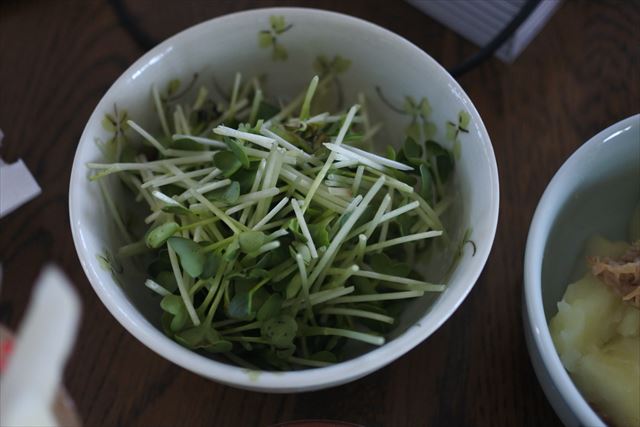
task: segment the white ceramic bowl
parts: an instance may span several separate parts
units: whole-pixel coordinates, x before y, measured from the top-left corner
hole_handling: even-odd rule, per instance
[[[332,386],[356,379],[384,366],[410,350],[434,332],[457,308],[475,283],[486,261],[493,242],[498,216],[499,194],[497,168],[490,140],[480,117],[469,98],[453,78],[427,54],[406,40],[380,27],[356,18],[321,10],[290,8],[253,10],[220,17],[192,27],[161,43],[134,63],[113,85],[104,96],[89,119],[79,144],[73,166],[69,200],[71,227],[78,255],[89,280],[103,303],[124,327],[148,347],[169,360],[192,371],[220,382],[247,389],[276,392],[304,391]],[[356,92],[363,91],[368,99],[368,108],[375,121],[383,118],[387,140],[400,143],[400,135],[411,119],[388,108],[374,90],[379,85],[390,102],[401,105],[406,94],[418,98],[427,96],[433,108],[432,120],[438,125],[437,139],[445,141],[445,121],[457,123],[459,111],[467,111],[471,118],[468,133],[460,133],[461,154],[456,167],[455,178],[459,196],[452,217],[454,237],[460,239],[465,230],[470,228],[478,251],[472,256],[469,244],[449,281],[447,290],[433,302],[427,298],[413,301],[401,318],[391,340],[383,346],[354,359],[326,368],[284,373],[248,373],[243,369],[202,356],[184,348],[165,336],[158,328],[158,301],[151,298],[140,282],[128,277],[121,278],[122,288],[101,265],[97,256],[116,250],[118,243],[97,185],[88,181],[86,163],[102,158],[94,140],[109,137],[100,122],[105,113],[112,112],[115,103],[144,126],[152,126],[154,114],[150,102],[150,87],[153,82],[162,87],[171,79],[178,77],[187,82],[195,71],[207,82],[213,75],[221,86],[229,88],[237,70],[248,76],[263,72],[269,76],[265,87],[269,93],[291,98],[306,87],[314,73],[313,62],[320,54],[330,58],[339,55],[352,61],[350,68],[338,76],[347,100],[355,101]],[[271,48],[258,47],[258,31],[269,28],[270,16],[283,16],[293,27],[278,37],[278,42],[287,52],[287,60],[273,60]]]
[[[523,314],[527,344],[536,374],[550,402],[561,419],[567,426],[604,426],[603,422],[583,398],[564,368],[553,344],[547,323],[557,312],[557,304],[561,299],[570,281],[576,261],[583,251],[585,241],[596,233],[622,240],[626,239],[627,227],[635,204],[640,198],[640,115],[635,115],[615,124],[596,135],[579,148],[563,165],[550,182],[539,203],[532,221],[526,247],[524,276],[525,280]]]

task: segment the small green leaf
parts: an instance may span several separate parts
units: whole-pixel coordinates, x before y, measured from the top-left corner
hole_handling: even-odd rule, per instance
[[[406,263],[396,261],[390,258],[382,252],[371,255],[369,259],[370,265],[376,272],[389,275],[396,276],[406,277],[411,271],[411,267]]]
[[[239,183],[240,194],[244,194],[250,192],[256,176],[258,162],[253,162],[249,168],[242,168],[235,173],[233,177],[235,181]]]
[[[279,294],[275,293],[268,297],[257,313],[257,321],[264,321],[276,316],[280,311],[283,300]]]
[[[403,150],[404,154],[408,160],[413,162],[418,161],[416,162],[421,162],[423,153],[422,151],[422,147],[411,138],[407,138],[404,143]]]
[[[252,253],[257,251],[265,243],[266,237],[264,233],[259,231],[246,231],[239,234],[238,239],[239,246],[241,251],[245,253]]]
[[[234,261],[236,258],[240,249],[239,244],[237,239],[234,239],[225,249],[225,251],[223,257],[224,260],[230,262]]]
[[[264,322],[261,328],[261,334],[264,339],[269,341],[273,345],[278,348],[286,348],[291,346],[296,335],[298,328],[297,322],[290,316],[283,314]]]
[[[326,224],[310,224],[308,227],[313,241],[316,247],[329,246],[330,242],[329,239],[328,228]]]
[[[180,227],[177,223],[173,222],[167,222],[151,230],[147,235],[145,241],[148,247],[153,248],[157,248],[163,245],[171,236],[177,232]]]
[[[206,146],[191,139],[185,138],[181,138],[170,143],[170,147],[177,150],[194,151],[204,151],[206,148]]]
[[[155,277],[155,281],[166,289],[170,292],[175,292],[177,289],[177,284],[174,273],[166,269],[166,271],[162,271],[158,273]]]
[[[236,293],[232,299],[228,307],[228,314],[230,318],[247,321],[251,320],[255,317],[255,313],[252,306],[252,293],[245,291]]]
[[[232,139],[225,136],[224,141],[229,148],[240,162],[244,168],[249,168],[249,160],[244,150],[240,144]]]
[[[219,201],[228,205],[236,203],[240,195],[240,184],[236,181],[232,181],[230,184],[222,188],[217,189],[207,193],[207,199],[212,200]]]
[[[388,145],[386,149],[386,157],[391,160],[396,160],[396,152],[393,146],[389,145]]]
[[[420,194],[426,201],[431,202],[433,195],[433,182],[431,174],[426,164],[422,163],[420,166],[421,183],[420,190]]]
[[[219,267],[221,260],[221,256],[213,252],[208,252],[205,256],[202,273],[198,276],[202,279],[207,279],[213,277],[216,273]]]
[[[242,167],[242,163],[236,156],[233,152],[225,150],[215,153],[213,161],[214,165],[222,171],[224,176],[228,178],[236,172]]]
[[[258,33],[258,44],[260,48],[266,48],[272,45],[273,41],[273,37],[269,31],[263,30]]]
[[[213,353],[226,352],[232,350],[232,345],[230,342],[223,340],[218,332],[209,325],[205,323],[200,325],[180,332],[175,335],[176,341],[188,348],[193,349],[201,349]]]
[[[181,297],[176,295],[166,295],[161,301],[160,305],[163,310],[172,316],[169,327],[172,332],[176,332],[182,329],[186,324],[189,317],[183,301]]]
[[[191,278],[197,278],[203,272],[205,260],[205,256],[200,246],[192,240],[180,237],[172,237],[168,239],[168,243],[178,256],[182,267]]]

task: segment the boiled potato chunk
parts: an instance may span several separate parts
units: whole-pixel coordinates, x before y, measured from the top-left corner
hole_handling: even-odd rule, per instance
[[[622,302],[621,298],[591,274],[587,274],[584,278],[570,285],[567,289],[562,301],[558,305],[558,314],[550,321],[550,329],[556,348],[565,367],[569,372],[582,394],[606,420],[610,420],[615,426],[640,426],[640,310]]]

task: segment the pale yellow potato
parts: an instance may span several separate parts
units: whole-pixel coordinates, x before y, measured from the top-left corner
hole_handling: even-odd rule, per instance
[[[616,426],[633,426],[640,427],[640,310],[626,303],[603,283],[589,273],[580,280],[568,286],[562,301],[558,303],[558,313],[550,321],[550,330],[556,348],[563,363],[582,394],[604,418]],[[600,238],[595,238],[588,241],[586,252],[595,255],[616,257],[625,252],[629,245],[621,242],[610,242]]]

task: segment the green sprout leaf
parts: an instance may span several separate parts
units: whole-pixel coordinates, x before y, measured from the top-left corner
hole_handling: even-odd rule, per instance
[[[264,339],[268,341],[274,346],[278,348],[288,348],[292,345],[298,329],[297,322],[289,315],[283,314],[270,319],[264,322],[261,328],[261,334]]]
[[[247,321],[252,320],[255,316],[255,312],[252,306],[252,292],[242,291],[244,292],[239,292],[232,298],[228,308],[228,314],[230,318]]]
[[[242,162],[238,158],[232,151],[223,150],[218,152],[214,155],[213,162],[216,167],[222,170],[224,176],[228,178],[238,171],[242,166]]]
[[[210,200],[219,201],[226,204],[232,204],[236,202],[239,198],[241,189],[240,184],[236,181],[232,181],[229,185],[212,191],[207,194],[207,198]]]
[[[199,277],[203,272],[205,260],[205,256],[200,246],[192,240],[180,237],[172,237],[168,239],[168,243],[178,256],[182,267],[190,277],[195,278]]]
[[[257,321],[264,321],[272,318],[278,315],[280,312],[283,301],[283,298],[278,294],[276,293],[269,296],[258,311],[257,314]]]
[[[245,231],[247,232],[240,233],[238,237],[238,241],[241,251],[245,253],[251,253],[255,252],[260,249],[265,242],[266,238],[265,233],[258,231]]]
[[[396,261],[390,258],[384,253],[376,253],[370,257],[370,265],[376,272],[389,275],[394,276],[406,277],[411,271],[411,267],[406,263]]]
[[[172,332],[176,332],[182,329],[186,325],[189,318],[186,308],[181,297],[176,295],[168,295],[163,297],[160,304],[161,308],[166,312],[171,315],[171,318],[169,326]]]
[[[232,139],[225,136],[224,141],[229,148],[240,162],[244,168],[249,168],[249,160],[244,150],[240,144]]]
[[[173,222],[168,222],[158,226],[150,231],[147,235],[145,241],[147,246],[151,248],[158,248],[163,245],[167,240],[177,232],[180,227],[177,223]]]

